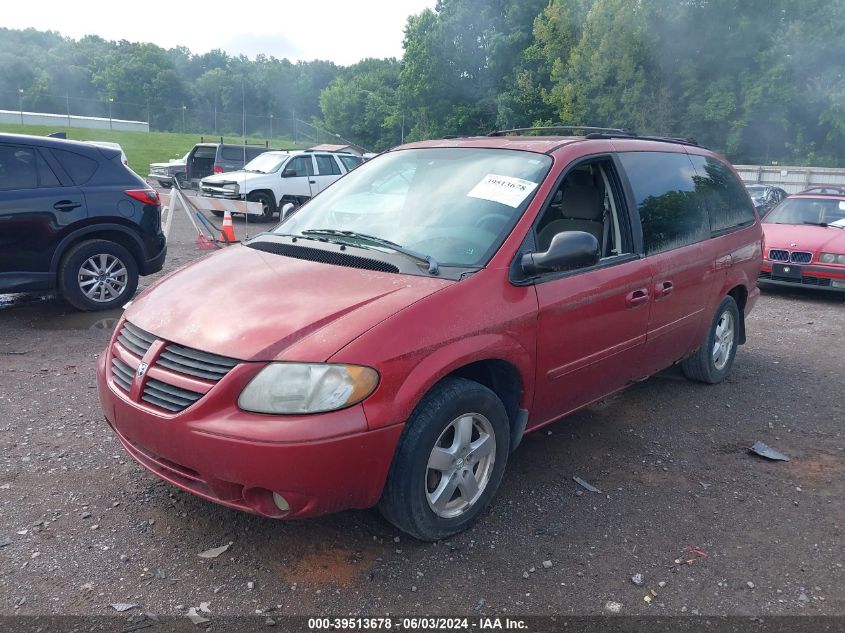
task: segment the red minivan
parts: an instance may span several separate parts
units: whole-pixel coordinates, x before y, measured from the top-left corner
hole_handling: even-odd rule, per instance
[[[410,143],[382,154],[340,179],[273,230],[180,269],[140,295],[126,311],[98,365],[99,394],[106,418],[127,451],[147,469],[182,489],[227,506],[276,518],[297,518],[377,505],[388,520],[417,539],[436,540],[464,530],[489,504],[502,479],[508,458],[523,436],[677,362],[690,379],[716,384],[726,376],[745,337],[744,319],[759,296],[756,281],[761,262],[761,226],[750,199],[732,167],[714,153],[684,140],[633,136],[622,131],[590,128],[584,136],[532,136],[513,131],[488,136]]]

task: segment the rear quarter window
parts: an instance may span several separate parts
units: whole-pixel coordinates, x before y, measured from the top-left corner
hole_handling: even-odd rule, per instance
[[[221,157],[223,160],[234,161],[244,161],[245,152],[244,148],[236,147],[224,147],[221,151]]]
[[[696,185],[697,173],[687,154],[663,152],[621,152],[619,156],[631,186],[640,217],[646,254],[653,254],[670,250],[701,241],[710,237],[711,231],[706,207]]]
[[[744,187],[727,165],[714,158],[694,155],[690,157],[697,174],[695,178],[696,190],[705,200],[710,216],[711,232],[715,234],[722,233],[754,223],[755,217],[753,207]]]
[[[97,170],[99,163],[94,160],[76,153],[64,150],[52,149],[54,155],[76,185],[81,185],[87,183]]]
[[[351,171],[363,163],[363,158],[357,156],[345,155],[337,156],[343,164],[347,171]]]

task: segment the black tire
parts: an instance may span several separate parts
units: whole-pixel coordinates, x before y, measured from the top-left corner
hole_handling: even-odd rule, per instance
[[[401,530],[421,541],[434,541],[454,535],[468,528],[486,508],[497,491],[505,470],[509,452],[510,428],[505,407],[493,391],[478,383],[466,379],[453,377],[444,379],[423,398],[410,417],[404,429],[392,462],[379,508],[383,516]],[[449,433],[459,419],[474,413],[473,424],[486,422],[495,442],[495,450],[488,453],[493,459],[490,465],[483,456],[480,461],[472,454],[452,462],[452,468],[457,464],[464,469],[448,479],[445,471],[440,473],[440,479],[432,480],[436,473],[429,465],[432,454],[443,433]],[[429,499],[429,494],[436,491],[441,483],[449,484],[452,480],[464,482],[462,476],[475,477],[474,471],[478,473],[487,472],[486,485],[479,487],[479,494],[457,515],[450,517],[439,516]],[[463,499],[462,483],[456,483],[455,493]],[[471,437],[475,437],[476,427],[472,426]]]
[[[265,192],[253,192],[247,196],[247,201],[256,202],[261,202],[263,209],[263,214],[255,217],[257,222],[271,222],[276,212],[276,203],[273,196]]]
[[[76,244],[64,255],[58,270],[58,278],[59,290],[66,301],[79,310],[88,311],[109,310],[123,305],[136,293],[138,281],[138,265],[133,255],[122,245],[107,240],[93,239]],[[95,259],[99,260],[101,255],[106,262],[119,262],[112,269],[112,275],[122,269],[126,272],[103,280],[112,282],[105,285],[103,300],[89,297],[84,290],[89,290],[98,283],[89,283],[94,278],[85,272],[93,269],[85,266]],[[112,296],[115,288],[119,289],[119,293]]]
[[[688,379],[709,384],[717,384],[724,380],[730,371],[734,361],[738,344],[741,324],[738,307],[735,301],[731,296],[727,296],[721,302],[716,312],[710,327],[699,349],[691,356],[680,363],[684,374]],[[729,337],[726,332],[721,342],[722,346],[729,342],[729,350],[725,353],[723,346],[720,354],[716,354],[717,332],[723,319],[730,319],[731,328]]]

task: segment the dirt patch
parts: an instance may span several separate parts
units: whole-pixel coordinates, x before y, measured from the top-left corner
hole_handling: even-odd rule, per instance
[[[305,554],[291,564],[284,566],[284,572],[289,584],[319,588],[331,586],[347,588],[356,583],[371,570],[376,557],[374,553],[357,551],[336,547],[319,547]]]

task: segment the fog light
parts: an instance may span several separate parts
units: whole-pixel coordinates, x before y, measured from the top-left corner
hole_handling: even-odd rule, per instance
[[[832,287],[839,288],[845,288],[845,280],[833,280],[831,283]]]
[[[283,512],[289,512],[290,508],[289,504],[286,499],[277,493],[273,491],[273,500],[277,508]]]

